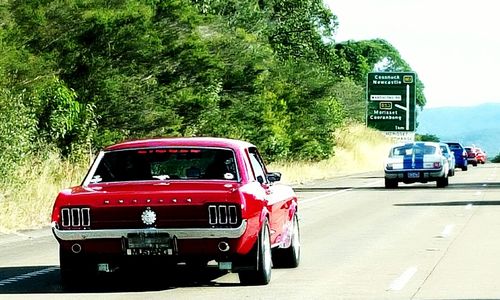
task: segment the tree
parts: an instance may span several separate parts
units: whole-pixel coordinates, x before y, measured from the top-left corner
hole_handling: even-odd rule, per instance
[[[500,163],[500,153],[496,155],[491,161],[491,162],[496,163]]]
[[[440,142],[440,139],[435,135],[431,134],[427,134],[419,135],[421,134],[416,134],[415,136],[415,140],[418,141],[423,141],[436,142]]]
[[[354,41],[348,41],[334,45],[338,55],[348,62],[349,67],[348,76],[354,80],[360,86],[365,86],[367,76],[368,72],[374,71],[381,72],[408,72],[412,70],[408,63],[402,58],[396,48],[386,41],[382,39],[372,39],[374,40]],[[421,107],[425,106],[426,100],[424,93],[423,94],[424,86],[417,74],[416,83],[416,104]]]

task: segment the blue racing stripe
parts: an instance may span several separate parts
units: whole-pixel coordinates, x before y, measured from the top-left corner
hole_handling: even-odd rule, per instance
[[[418,169],[423,169],[424,165],[424,155],[422,154],[416,154],[415,157],[415,168]]]
[[[412,169],[412,155],[405,155],[403,158],[403,168],[406,169]]]

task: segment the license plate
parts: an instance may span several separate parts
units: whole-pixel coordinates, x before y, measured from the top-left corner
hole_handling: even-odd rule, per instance
[[[131,248],[133,249],[128,249],[126,250],[126,254],[132,256],[166,256],[173,255],[173,251],[172,249],[160,248]]]
[[[172,255],[174,247],[173,243],[173,239],[168,234],[151,232],[152,233],[132,233],[127,235],[127,247],[126,251],[127,255]]]
[[[418,178],[420,177],[420,173],[418,172],[408,172],[407,176],[409,177],[407,178]]]

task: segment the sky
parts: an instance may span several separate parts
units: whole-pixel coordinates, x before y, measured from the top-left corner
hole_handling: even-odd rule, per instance
[[[499,12],[500,0],[476,0],[472,1],[452,0],[323,0],[336,16],[339,24],[335,37],[335,42],[381,38],[393,45],[404,59],[418,75],[425,87],[424,92],[427,102],[424,108],[456,106],[470,106],[485,103],[500,103],[500,17]]]

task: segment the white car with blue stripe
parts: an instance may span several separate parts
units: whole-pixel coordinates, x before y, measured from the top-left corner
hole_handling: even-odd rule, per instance
[[[449,161],[443,154],[439,143],[435,142],[414,142],[410,143],[398,144],[392,146],[385,164],[385,188],[397,188],[399,181],[407,184],[419,182],[424,183],[435,181],[438,188],[446,187],[449,183],[448,177],[450,168]]]

